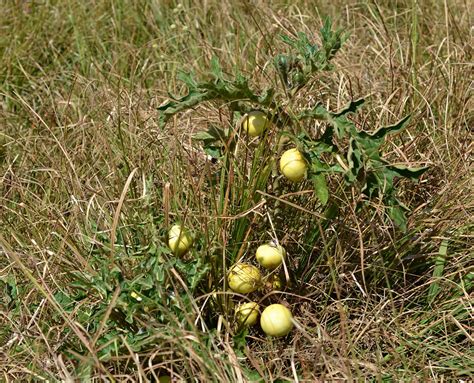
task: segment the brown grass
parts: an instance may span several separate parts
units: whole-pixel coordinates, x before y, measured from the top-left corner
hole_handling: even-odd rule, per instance
[[[469,378],[474,372],[472,345],[473,214],[472,155],[472,52],[469,7],[465,1],[396,1],[362,2],[246,2],[241,4],[209,1],[177,5],[172,2],[95,2],[87,6],[80,2],[9,2],[0,16],[0,45],[4,48],[0,64],[0,369],[3,381],[80,380],[157,381],[158,375],[169,374],[177,381],[256,381],[257,371],[263,381],[403,380],[438,381]],[[185,86],[176,80],[177,70],[195,71],[198,77],[206,77],[212,55],[218,56],[229,75],[237,70],[252,77],[258,89],[277,83],[269,68],[273,54],[286,49],[277,34],[303,31],[315,39],[325,14],[352,34],[334,62],[336,71],[318,75],[293,108],[312,105],[320,99],[334,111],[353,99],[365,96],[368,105],[354,118],[359,128],[370,131],[411,114],[410,128],[389,140],[384,149],[386,157],[395,162],[431,167],[419,183],[399,182],[402,200],[410,209],[408,234],[403,234],[387,223],[380,205],[355,215],[356,196],[349,191],[341,196],[339,217],[313,245],[304,243],[316,229],[318,205],[313,195],[305,192],[284,197],[301,210],[267,197],[266,208],[275,214],[276,233],[290,252],[289,264],[309,263],[280,293],[269,293],[261,302],[284,302],[291,307],[299,325],[287,339],[268,340],[259,329],[251,329],[245,341],[236,333],[226,300],[213,316],[205,295],[223,283],[215,265],[230,261],[230,255],[249,254],[271,232],[262,207],[248,211],[243,243],[235,240],[245,188],[227,189],[227,199],[220,198],[221,188],[211,186],[210,179],[220,180],[220,164],[209,164],[191,136],[213,124],[231,128],[227,107],[212,102],[177,116],[163,130],[158,127],[157,107],[171,94],[185,94]],[[188,294],[190,302],[181,302],[183,292],[191,291],[177,264],[168,271],[149,312],[138,310],[134,315],[135,331],[125,331],[113,308],[123,305],[120,286],[112,286],[110,294],[91,289],[69,306],[64,298],[78,293],[76,271],[89,272],[96,287],[118,267],[129,280],[142,275],[137,271],[145,257],[163,257],[165,210],[171,220],[182,219],[199,234],[199,252],[211,268],[210,279]],[[252,146],[241,144],[235,164],[234,185],[245,185]],[[102,349],[120,339],[123,352],[100,361]],[[191,310],[182,319],[174,308]],[[448,243],[447,254],[439,254],[444,240]],[[174,294],[178,302],[167,305],[166,300]],[[170,198],[165,198],[165,185],[170,185]],[[434,285],[438,295],[429,300]]]

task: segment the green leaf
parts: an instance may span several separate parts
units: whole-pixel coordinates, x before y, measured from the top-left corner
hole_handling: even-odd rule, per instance
[[[0,276],[0,286],[3,290],[1,295],[3,298],[3,304],[6,305],[15,300],[18,299],[18,288],[16,279],[12,273],[8,273]],[[2,304],[2,300],[0,298],[0,305]]]
[[[381,186],[380,188],[381,183],[379,178],[377,172],[373,171],[371,171],[367,173],[364,187],[362,188],[362,192],[370,199],[379,195],[379,191],[381,191]]]
[[[297,116],[297,120],[300,120],[309,118],[319,120],[329,120],[331,117],[331,113],[320,103],[317,104],[317,105],[310,109],[304,110],[299,114]]]
[[[213,142],[216,138],[208,132],[206,131],[202,131],[193,135],[192,138],[196,140],[205,141],[212,140]]]
[[[194,89],[198,87],[198,83],[196,81],[194,77],[194,73],[190,72],[188,73],[183,71],[179,71],[177,75],[177,79],[182,82],[183,82],[187,85],[189,89]],[[177,98],[173,97],[171,97],[175,99]]]
[[[217,126],[211,125],[207,131],[203,131],[196,133],[192,138],[196,140],[202,141],[203,146],[205,153],[209,155],[213,158],[218,159],[222,157],[223,153],[224,143],[227,140],[227,136],[229,132],[228,129],[223,129]],[[232,149],[235,144],[235,140],[229,143],[229,148]]]
[[[249,331],[247,327],[243,326],[234,336],[233,338],[234,346],[234,350],[238,356],[244,357],[245,355],[245,348],[247,345],[246,337],[247,337]]]
[[[163,105],[157,108],[160,113],[159,122],[162,128],[166,123],[173,115],[185,110],[191,108],[195,106],[201,102],[211,99],[212,95],[207,92],[200,91],[196,89],[191,89],[187,95],[181,98],[177,99],[173,101],[169,101]]]
[[[351,100],[348,104],[339,111],[335,113],[331,113],[333,117],[334,118],[335,118],[347,115],[349,113],[356,113],[359,108],[365,103],[365,98],[361,98],[356,100]]]
[[[189,288],[192,292],[196,288],[198,284],[207,274],[211,267],[207,264],[202,262],[200,258],[197,259],[190,262],[185,263],[180,260],[176,260],[175,265],[176,269],[181,273]]]
[[[311,161],[314,159],[319,159],[322,153],[329,153],[333,152],[334,148],[331,142],[326,142],[326,140],[313,140],[304,133],[297,135],[297,141],[302,142],[303,152],[308,153]]]
[[[409,122],[411,116],[409,115],[393,125],[382,127],[377,130],[371,134],[365,134],[368,136],[373,139],[383,139],[388,135],[397,133],[405,129]]]
[[[354,124],[350,121],[344,116],[339,117],[334,119],[331,119],[331,122],[335,128],[336,135],[340,140],[348,135],[351,135],[351,131],[356,129],[355,128]]]
[[[422,174],[428,170],[428,167],[425,167],[411,168],[404,165],[386,165],[386,168],[390,171],[394,172],[397,176],[402,177],[409,178],[413,180],[419,179],[419,178]]]
[[[254,383],[264,383],[265,381],[265,379],[261,377],[261,375],[255,370],[251,370],[247,368],[243,367],[242,370],[244,371],[245,377],[249,382]]]
[[[132,288],[135,289],[141,290],[145,290],[153,288],[154,284],[154,279],[152,274],[148,273],[147,274],[143,274],[138,276],[139,277],[132,281]]]
[[[444,270],[446,262],[447,253],[449,241],[446,239],[442,241],[442,242],[438,251],[438,255],[435,259],[435,264],[432,276],[433,280],[429,287],[427,299],[428,303],[431,304],[433,303],[440,290],[440,282],[439,284],[440,279],[443,275]]]
[[[387,135],[393,134],[397,133],[406,128],[410,118],[410,116],[408,116],[403,119],[397,123],[393,125],[381,128],[372,133],[364,132],[363,131],[355,133],[356,137],[360,144],[364,149],[368,157],[376,160],[380,160],[380,156],[379,149],[383,143]]]
[[[376,161],[381,161],[380,147],[384,142],[387,135],[392,134],[399,132],[404,129],[407,125],[409,120],[409,115],[397,123],[391,126],[383,127],[372,133],[361,131],[357,131],[354,126],[351,132],[353,136],[358,142],[359,146],[364,152],[369,159]]]
[[[324,56],[325,61],[328,62],[330,61],[341,47],[344,42],[348,39],[349,35],[348,33],[344,33],[343,29],[339,29],[335,31],[332,30],[332,25],[331,18],[327,17],[322,28],[320,32],[322,39],[322,43],[324,50],[325,55]]]
[[[333,149],[334,147],[333,140],[334,130],[333,126],[327,126],[324,132],[319,141],[324,143],[329,146]]]
[[[324,174],[313,174],[312,179],[316,194],[318,198],[323,206],[327,204],[329,197],[329,192],[326,181],[326,178]]]
[[[204,152],[211,157],[215,159],[220,159],[222,156],[221,148],[213,146],[205,146],[204,148]]]
[[[229,103],[231,107],[241,109],[241,102],[246,100],[264,106],[276,109],[276,106],[273,101],[275,92],[273,88],[269,88],[258,94],[251,89],[249,85],[250,79],[238,73],[233,80],[229,80],[225,79],[220,65],[215,57],[211,60],[211,72],[214,77],[213,81],[201,82],[197,82],[192,74],[179,73],[178,78],[186,84],[188,88],[188,94],[180,98],[171,96],[172,100],[166,102],[157,109],[160,112],[159,123],[162,128],[172,116],[184,110],[192,108],[202,102],[213,100],[218,100]]]
[[[335,202],[331,202],[323,213],[325,218],[328,220],[332,220],[333,219],[337,216],[339,212],[339,208],[337,204]]]
[[[359,149],[357,141],[352,137],[349,142],[349,148],[347,156],[349,168],[349,172],[346,175],[347,180],[352,183],[356,180],[358,176],[360,171],[363,167],[364,163],[363,163],[361,150]]]
[[[327,18],[321,31],[322,48],[315,44],[312,44],[308,36],[304,32],[299,32],[295,38],[285,35],[280,36],[283,41],[293,49],[290,55],[277,55],[274,59],[274,64],[281,76],[286,87],[294,90],[293,94],[307,83],[313,73],[319,71],[332,69],[330,62],[347,38],[348,36],[341,29],[334,31],[332,29],[332,24],[329,18]]]
[[[316,45],[312,45],[309,40],[308,36],[303,32],[298,32],[298,38],[294,39],[286,35],[280,35],[281,39],[286,43],[291,46],[305,57],[310,57],[316,53],[318,49]]]
[[[221,67],[217,57],[215,56],[213,56],[211,60],[211,72],[217,81],[218,80],[223,78],[223,76],[222,67]]]
[[[349,102],[344,108],[339,111],[335,113],[331,113],[330,121],[336,129],[336,134],[340,139],[348,135],[353,137],[357,137],[358,132],[353,122],[347,118],[348,114],[356,112],[360,106],[362,106],[365,102],[363,98]]]
[[[313,152],[309,153],[308,157],[308,153],[304,152],[306,158],[311,164],[311,172],[314,174],[318,174],[327,170],[328,166],[319,160],[319,156],[315,156]]]
[[[287,56],[279,54],[274,59],[274,64],[277,70],[280,75],[283,82],[286,87],[289,88],[290,84],[288,80],[288,76],[290,68],[290,64],[289,63],[291,59]]]
[[[384,167],[378,167],[375,172],[377,176],[378,186],[381,192],[381,194],[385,194],[386,196],[391,197],[394,190],[394,178],[395,174],[394,173],[389,171]],[[397,203],[396,201],[393,203]]]
[[[69,295],[61,291],[57,291],[54,295],[55,300],[61,307],[63,309],[67,312],[70,313],[76,303]]]
[[[225,129],[215,125],[211,125],[208,129],[208,131],[207,132],[217,140],[223,140],[228,138],[229,133],[229,129]]]
[[[407,227],[407,219],[403,208],[399,205],[394,204],[388,208],[388,212],[391,219],[392,219],[396,226],[400,228],[401,230],[406,231]]]
[[[304,110],[296,116],[298,120],[300,120],[309,118],[326,121],[330,122],[333,127],[336,128],[336,133],[339,138],[346,136],[346,134],[356,135],[357,131],[353,122],[347,119],[347,115],[350,113],[354,113],[364,104],[365,100],[362,98],[360,99],[351,101],[339,111],[334,113],[329,111],[320,103],[310,109]],[[327,134],[332,136],[333,130],[330,130]],[[324,138],[327,140],[327,136]]]

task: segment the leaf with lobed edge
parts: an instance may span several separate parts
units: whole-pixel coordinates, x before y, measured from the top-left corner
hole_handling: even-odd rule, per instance
[[[224,78],[224,74],[218,60],[214,57],[211,61],[211,72],[214,78],[213,80],[205,82],[197,82],[192,73],[179,72],[178,79],[185,83],[188,88],[188,94],[180,98],[176,97],[170,96],[173,100],[167,102],[156,109],[160,112],[159,123],[163,128],[167,121],[174,115],[185,110],[192,108],[205,101],[218,100],[225,102],[230,102],[233,109],[248,112],[251,108],[244,108],[241,102],[246,100],[261,105],[273,108],[277,108],[273,101],[275,92],[273,88],[267,88],[260,94],[255,93],[249,86],[249,78],[237,73],[233,82]]]
[[[387,170],[393,172],[395,176],[397,176],[407,178],[414,180],[416,180],[420,178],[422,174],[424,174],[428,169],[428,167],[422,167],[412,168],[405,165],[391,165],[387,164],[386,167]]]

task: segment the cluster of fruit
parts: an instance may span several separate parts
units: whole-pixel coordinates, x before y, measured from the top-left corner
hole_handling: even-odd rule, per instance
[[[279,166],[282,173],[288,180],[295,182],[301,182],[306,176],[308,165],[302,153],[295,147],[284,152],[281,156]],[[268,119],[266,114],[260,111],[252,111],[244,118],[243,125],[243,129],[252,137],[261,136],[271,124],[271,123]]]
[[[287,335],[293,327],[293,319],[291,311],[281,304],[272,304],[265,308],[261,314],[260,323],[261,328],[267,335],[277,337]],[[248,294],[253,292],[262,286],[262,277],[259,269],[251,264],[243,263],[237,263],[231,267],[228,276],[228,285],[234,292],[242,294]],[[256,259],[259,264],[268,270],[273,271],[283,263],[286,253],[282,246],[271,241],[270,243],[259,246],[256,252]],[[256,324],[260,308],[259,304],[252,301],[237,306],[236,311],[236,318],[238,323],[242,326],[251,326]]]
[[[292,330],[294,323],[291,311],[282,304],[271,304],[261,312],[260,323],[261,328],[267,335],[276,337],[285,336]],[[235,293],[247,294],[254,292],[262,286],[262,276],[258,268],[248,263],[236,263],[230,269],[228,275],[228,285]],[[306,176],[308,165],[302,153],[295,147],[284,152],[280,159],[279,165],[281,173],[292,182],[302,181]],[[273,271],[283,263],[286,253],[282,246],[273,242],[259,246],[256,252],[256,260],[265,269]],[[186,253],[192,246],[193,238],[189,230],[176,223],[169,231],[168,242],[170,248],[176,256],[180,256]],[[254,111],[246,115],[241,126],[251,137],[261,136],[271,124],[266,114],[260,111]],[[237,306],[235,310],[237,322],[242,326],[251,326],[257,323],[260,307],[258,303],[251,301]]]

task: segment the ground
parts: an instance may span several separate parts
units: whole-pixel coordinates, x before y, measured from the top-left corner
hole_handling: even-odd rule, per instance
[[[474,373],[472,285],[473,281],[472,94],[472,25],[468,1],[452,0],[240,2],[224,1],[49,1],[6,1],[0,16],[0,373],[4,381],[155,381],[169,375],[173,381],[269,382],[300,381],[469,381]],[[362,98],[366,103],[346,120],[360,134],[371,133],[409,117],[401,130],[381,141],[380,152],[389,165],[428,169],[413,179],[395,178],[393,195],[404,207],[397,211],[387,187],[369,196],[363,189],[371,170],[366,161],[350,181],[350,173],[326,173],[327,190],[310,179],[292,184],[278,173],[278,156],[292,145],[317,142],[330,125],[327,119],[298,120],[299,113],[320,104],[333,113]],[[274,88],[274,104],[241,98],[238,103],[282,117],[260,137],[250,138],[240,129],[234,103],[222,96],[183,109],[164,121],[163,110],[192,89],[193,81],[215,85],[218,62],[227,81],[243,75],[257,95]],[[291,47],[281,39],[281,34],[296,38],[301,31],[320,49],[323,39],[320,32],[328,16],[346,39],[326,69],[314,71],[300,90],[287,84],[274,65],[277,54],[290,55]],[[238,260],[256,265],[255,249],[274,238],[287,249],[285,264],[272,274],[260,268],[266,282],[247,296],[227,289],[227,270]],[[233,306],[248,300],[257,301],[262,308],[276,302],[291,309],[296,324],[289,335],[279,338],[266,337],[258,324],[250,329],[238,328]],[[342,171],[355,167],[354,141],[345,137],[333,140],[333,150],[342,155],[322,154],[318,159]],[[176,221],[186,225],[193,237],[192,249],[177,257],[168,248],[167,231]],[[221,132],[217,140],[205,132]]]

